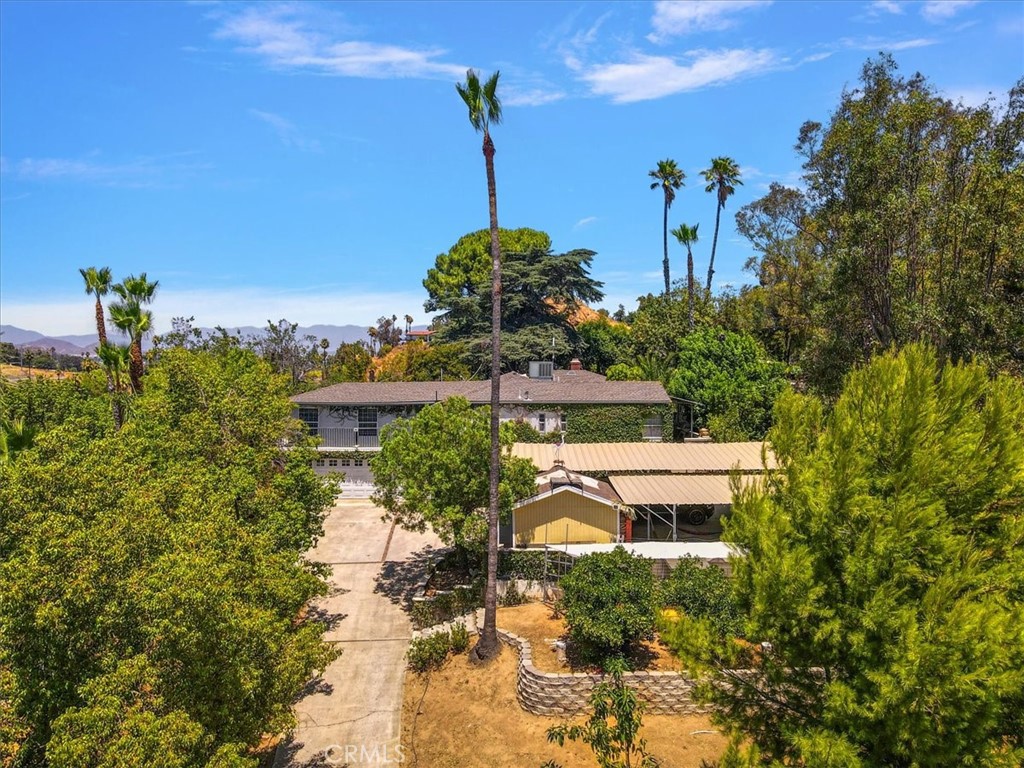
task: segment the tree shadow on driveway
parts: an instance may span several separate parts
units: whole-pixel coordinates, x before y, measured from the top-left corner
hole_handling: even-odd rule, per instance
[[[412,598],[420,594],[430,571],[430,565],[443,551],[432,546],[428,546],[410,554],[406,560],[384,562],[376,578],[375,592],[384,595],[392,602],[400,606],[407,612],[411,610]]]

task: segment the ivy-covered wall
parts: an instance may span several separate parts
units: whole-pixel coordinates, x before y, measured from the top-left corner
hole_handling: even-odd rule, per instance
[[[643,440],[643,426],[650,417],[661,416],[662,440],[669,443],[673,438],[673,424],[674,408],[670,405],[610,405],[604,406],[555,404],[531,406],[537,410],[558,411],[566,415],[567,423],[566,443],[622,442],[638,442]],[[550,442],[559,440],[559,432],[543,434],[531,430],[537,437],[533,440],[523,438],[522,442]],[[520,431],[523,437],[531,437],[525,429]]]

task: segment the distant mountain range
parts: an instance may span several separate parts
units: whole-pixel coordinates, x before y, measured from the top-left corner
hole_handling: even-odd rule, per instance
[[[39,332],[20,328],[10,325],[0,325],[0,341],[13,344],[17,347],[24,347],[48,350],[52,348],[61,354],[84,356],[87,353],[94,353],[98,344],[97,334],[49,336]],[[330,341],[332,350],[340,344],[368,339],[367,326],[345,325],[341,326],[320,324],[307,327],[299,326],[297,332],[299,336],[312,335],[318,339],[326,338]],[[266,328],[251,326],[244,326],[236,328],[227,328],[229,332],[240,334],[244,337],[263,333]],[[204,332],[213,330],[202,328]]]

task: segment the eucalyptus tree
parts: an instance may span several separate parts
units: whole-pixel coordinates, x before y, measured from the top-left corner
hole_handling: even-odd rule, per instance
[[[687,301],[688,323],[691,331],[694,326],[694,269],[692,251],[692,244],[697,242],[699,224],[691,226],[681,224],[680,226],[672,230],[671,233],[681,245],[685,247],[687,252]]]
[[[720,216],[727,200],[735,191],[735,187],[744,184],[740,178],[740,169],[736,161],[729,157],[721,156],[712,159],[710,167],[701,172],[707,182],[705,192],[717,192],[717,202],[715,226],[707,278],[706,291],[711,291],[720,222]]]
[[[106,330],[103,307],[101,299],[108,294],[112,286],[112,274],[109,267],[97,268],[92,267],[78,269],[85,283],[86,295],[95,295],[95,316],[99,345],[107,342]]]
[[[489,126],[501,124],[502,109],[497,89],[500,74],[497,70],[482,84],[476,72],[470,68],[467,72],[465,83],[456,84],[456,89],[468,109],[468,117],[473,128],[483,136],[482,149],[485,161],[488,195],[491,253],[491,311],[490,465],[487,552],[487,576],[484,625],[472,654],[477,660],[484,661],[497,655],[500,650],[496,632],[497,586],[500,453],[499,415],[500,404],[501,253],[500,249],[494,165],[495,148],[489,132]]]
[[[670,159],[658,161],[656,169],[649,171],[649,176],[654,180],[649,187],[653,190],[660,188],[663,192],[664,199],[663,220],[663,267],[665,287],[665,294],[670,293],[670,272],[668,250],[668,212],[675,198],[676,191],[684,185],[685,177],[685,172],[679,168],[674,160]]]

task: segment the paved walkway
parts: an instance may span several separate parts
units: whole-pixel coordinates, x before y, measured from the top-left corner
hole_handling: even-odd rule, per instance
[[[332,593],[315,604],[330,622],[325,638],[341,649],[343,654],[310,686],[295,707],[298,725],[290,740],[279,748],[274,768],[325,766],[395,765],[399,760],[400,721],[406,652],[413,629],[404,608],[424,573],[429,553],[441,545],[433,534],[411,534],[381,521],[381,510],[366,500],[341,500],[330,512],[325,524],[325,534],[309,557],[332,566]]]

